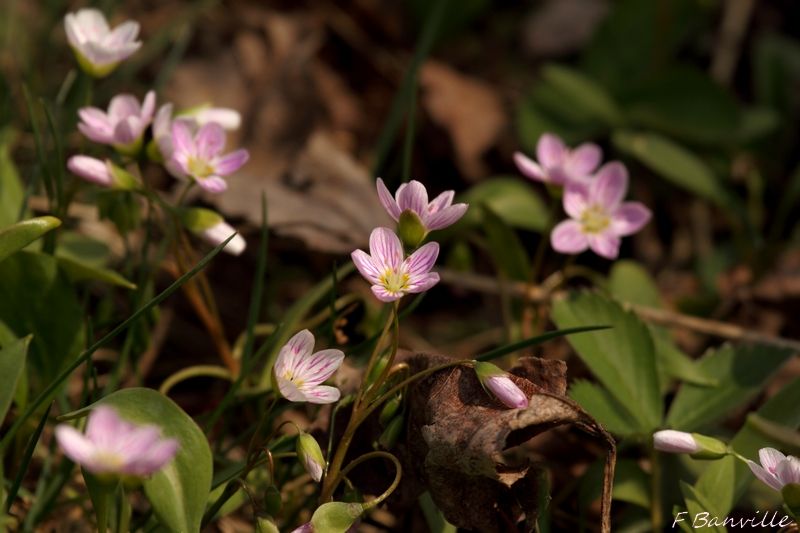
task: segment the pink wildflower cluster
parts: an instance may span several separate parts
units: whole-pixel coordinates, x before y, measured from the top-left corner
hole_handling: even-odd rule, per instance
[[[550,237],[553,248],[560,253],[577,254],[589,249],[606,259],[614,259],[618,257],[621,238],[638,232],[651,218],[651,211],[640,202],[623,202],[627,192],[629,179],[627,169],[621,162],[613,161],[601,166],[602,152],[597,145],[589,143],[583,144],[574,149],[568,148],[561,139],[552,134],[545,134],[539,139],[536,152],[537,162],[518,152],[513,158],[521,173],[530,179],[557,186],[563,186],[563,208],[569,218],[561,222],[554,227]]]

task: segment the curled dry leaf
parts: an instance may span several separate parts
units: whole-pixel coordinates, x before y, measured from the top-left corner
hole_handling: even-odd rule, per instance
[[[561,425],[572,425],[601,441],[608,450],[602,504],[602,530],[610,531],[609,507],[615,457],[615,441],[596,421],[566,396],[566,365],[562,362],[528,357],[511,371],[512,379],[530,397],[530,406],[524,409],[508,409],[486,394],[471,368],[457,367],[440,371],[421,381],[409,390],[409,418],[405,443],[400,452],[409,481],[418,491],[427,490],[448,521],[462,528],[484,532],[504,532],[524,518],[526,531],[533,531],[536,527],[541,467],[534,464],[507,464],[503,451],[525,442],[538,434]],[[417,353],[406,361],[416,371],[447,362],[448,358]]]

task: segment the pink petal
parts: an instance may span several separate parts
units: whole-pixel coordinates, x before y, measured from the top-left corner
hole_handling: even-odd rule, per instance
[[[398,190],[397,197],[397,202],[401,211],[410,210],[421,215],[427,211],[428,203],[428,196],[426,188],[418,181],[412,180],[406,186]]]
[[[224,176],[234,173],[247,162],[249,158],[249,152],[245,149],[239,149],[224,156],[218,159],[215,164],[215,168],[217,173]]]
[[[374,266],[382,273],[389,269],[395,269],[402,263],[404,254],[401,242],[394,232],[387,228],[381,227],[374,229],[371,233],[369,242],[370,246],[370,253]]]
[[[173,460],[179,448],[179,442],[175,439],[164,439],[155,443],[141,454],[135,461],[127,466],[125,470],[127,473],[140,476],[148,476],[161,469]]]
[[[338,401],[341,396],[341,393],[336,387],[319,385],[317,386],[303,391],[307,402],[317,404],[329,404]]]
[[[308,400],[304,392],[299,389],[296,384],[276,372],[276,379],[280,393],[285,398],[290,401],[297,402],[304,402]]]
[[[373,284],[379,283],[380,278],[383,273],[375,265],[371,257],[362,250],[357,250],[351,253],[351,257],[357,269],[366,280]]]
[[[453,190],[448,190],[443,192],[436,197],[430,203],[428,207],[428,213],[434,214],[452,205],[455,193]]]
[[[140,114],[140,118],[145,124],[149,124],[153,116],[155,109],[156,101],[156,97],[155,92],[151,90],[145,96],[142,106]]]
[[[631,235],[639,231],[642,227],[648,223],[651,217],[651,213],[649,209],[639,202],[628,202],[622,204],[613,214],[611,218],[611,228],[614,233],[620,236],[626,236]]]
[[[121,94],[112,98],[108,110],[108,115],[111,121],[115,123],[129,116],[140,116],[141,108],[138,100],[133,96],[129,94]]]
[[[196,152],[198,157],[203,160],[210,161],[224,148],[226,136],[224,129],[217,123],[211,122],[202,126],[195,137]]]
[[[110,126],[106,127],[93,127],[81,121],[78,125],[79,131],[90,140],[98,143],[109,144],[114,141],[114,133]]]
[[[122,120],[116,124],[114,131],[114,143],[120,145],[129,145],[135,142],[141,134],[139,127],[140,123],[135,117],[131,117]]]
[[[435,242],[431,242],[422,246],[407,258],[403,263],[403,270],[412,278],[418,277],[428,273],[432,269],[439,254],[439,244]]]
[[[780,491],[782,488],[782,484],[776,476],[768,472],[759,465],[752,461],[747,460],[747,463],[754,475],[761,481],[775,490]]]
[[[436,230],[445,228],[457,222],[466,212],[468,208],[468,204],[460,203],[445,208],[440,211],[428,216],[425,225],[430,230]]]
[[[210,177],[202,178],[197,180],[200,187],[207,191],[211,193],[217,194],[223,192],[227,189],[227,182],[222,178],[218,176],[208,176]]]
[[[589,246],[595,253],[605,258],[613,260],[617,258],[619,252],[619,248],[621,243],[621,239],[609,231],[599,234],[591,234],[587,235]]]
[[[67,168],[74,174],[86,180],[101,186],[110,187],[115,183],[106,163],[106,162],[87,156],[77,155],[69,158],[67,162]]]
[[[126,435],[134,427],[120,418],[115,409],[110,407],[101,405],[92,409],[87,422],[86,433],[87,438],[99,449],[111,449],[115,448],[119,438]]]
[[[126,21],[115,28],[104,38],[103,43],[107,46],[114,47],[118,47],[125,44],[133,42],[137,37],[140,28],[138,23],[134,21]]]
[[[92,8],[84,8],[77,11],[74,15],[74,24],[81,36],[82,40],[99,40],[109,33],[109,27],[105,17],[100,10]]]
[[[77,430],[71,426],[64,424],[60,424],[55,429],[55,436],[64,454],[74,462],[80,464],[85,464],[93,454],[95,447],[93,443]]]
[[[381,178],[377,178],[376,185],[379,200],[384,208],[393,220],[399,221],[401,211],[396,201],[386,186]]]
[[[664,430],[654,433],[653,438],[654,448],[660,451],[672,453],[695,453],[699,451],[700,447],[690,433],[672,430]]]
[[[545,168],[549,168],[559,166],[563,163],[564,158],[566,155],[566,148],[562,140],[554,134],[546,133],[541,136],[537,144],[536,152],[538,163]]]
[[[587,236],[583,233],[581,224],[576,221],[572,220],[566,220],[559,223],[553,230],[551,234],[551,244],[554,250],[560,253],[569,254],[576,254],[585,251],[588,247],[588,241]]]
[[[573,178],[588,177],[594,172],[600,163],[602,158],[602,150],[596,144],[590,143],[586,143],[579,146],[571,152],[564,165],[566,172]]]
[[[275,370],[276,374],[282,374],[288,370],[296,373],[304,358],[311,355],[315,341],[313,334],[309,330],[304,329],[293,336],[281,349],[275,363]]]
[[[305,357],[300,361],[296,368],[296,372],[299,379],[309,386],[316,386],[328,379],[339,368],[345,356],[341,350],[335,349],[325,349]]]
[[[565,211],[572,219],[580,219],[589,205],[589,192],[586,185],[574,182],[567,184],[564,190],[562,202]]]
[[[515,152],[513,158],[518,169],[524,176],[537,181],[548,182],[551,180],[539,164],[534,161],[520,152]]]
[[[381,301],[387,303],[395,301],[403,297],[403,293],[393,292],[387,291],[385,287],[377,284],[370,287],[374,295]]]
[[[776,449],[770,447],[766,447],[759,450],[759,459],[763,468],[772,473],[775,473],[778,465],[786,459],[785,455]]]
[[[94,107],[83,107],[78,110],[79,118],[90,128],[94,130],[100,130],[109,134],[112,130],[112,126],[108,116],[105,112],[98,108]]]
[[[408,293],[415,293],[413,294],[424,292],[430,289],[440,281],[440,277],[438,273],[434,272],[429,272],[429,273],[413,276],[410,277],[406,289]]]
[[[76,15],[69,13],[65,16],[64,23],[65,30],[68,42],[72,48],[79,48],[83,42],[83,38],[78,25]]]
[[[172,145],[175,153],[184,153],[192,155],[195,153],[195,147],[194,142],[189,124],[182,120],[177,119],[172,122],[172,127],[171,131],[172,137]]]
[[[800,484],[800,460],[794,457],[790,456],[778,464],[776,471],[776,475],[777,477],[783,485],[790,484]]]
[[[623,164],[615,161],[606,164],[599,170],[595,179],[591,182],[590,189],[590,198],[593,203],[597,203],[608,211],[615,209],[626,195],[628,184],[628,174],[627,170]]]
[[[528,399],[524,392],[507,376],[490,376],[485,381],[485,385],[497,399],[510,408],[524,408],[528,406]]]

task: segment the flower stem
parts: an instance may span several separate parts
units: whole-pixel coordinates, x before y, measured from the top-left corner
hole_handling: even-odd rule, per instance
[[[661,492],[661,471],[658,452],[653,448],[650,449],[651,459],[651,519],[653,531],[661,531],[662,523]]]
[[[366,461],[373,458],[385,458],[391,461],[394,465],[396,470],[394,479],[390,486],[380,495],[375,499],[363,504],[364,511],[379,505],[392,494],[399,484],[402,477],[402,467],[398,459],[390,453],[383,451],[374,451],[363,455],[354,460],[343,469],[339,475],[339,480],[335,480],[337,485],[353,468]]]

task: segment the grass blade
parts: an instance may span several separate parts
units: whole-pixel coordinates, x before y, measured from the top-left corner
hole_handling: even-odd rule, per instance
[[[31,460],[34,452],[50,413],[53,404],[51,403],[44,414],[37,427],[35,432],[31,436],[25,450],[19,469],[7,496],[5,504],[5,511],[9,512],[12,504],[18,492]]]
[[[597,326],[588,326],[569,328],[552,331],[546,333],[535,337],[528,338],[518,342],[505,345],[480,355],[474,359],[478,361],[488,361],[519,350],[529,347],[544,343],[557,338],[573,334],[599,330],[609,329],[611,326],[602,325]]]

